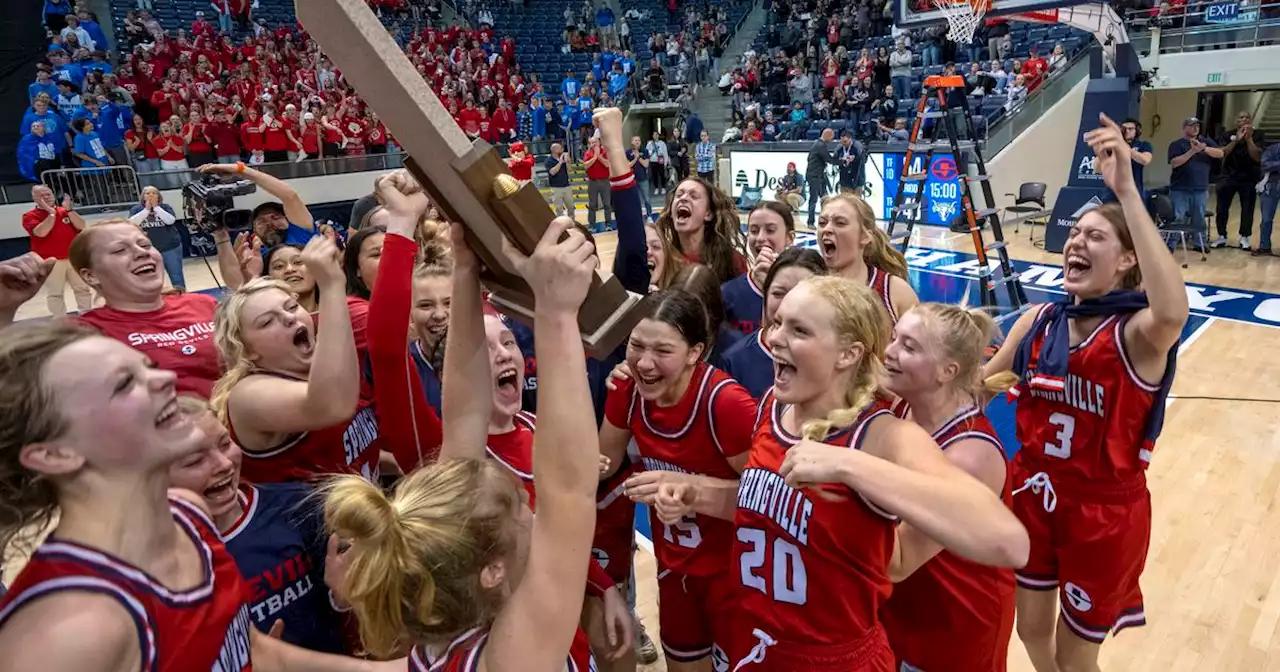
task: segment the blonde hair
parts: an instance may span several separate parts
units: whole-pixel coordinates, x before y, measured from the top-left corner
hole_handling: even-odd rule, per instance
[[[406,635],[415,643],[448,641],[468,629],[491,620],[501,608],[500,590],[484,590],[479,579],[484,566],[511,553],[516,546],[511,524],[520,503],[516,482],[488,459],[454,459],[418,468],[398,483],[389,497],[377,486],[358,476],[335,477],[323,490],[325,523],[330,532],[351,543],[344,593],[356,614],[364,647],[375,656],[394,655]]]
[[[813,276],[802,281],[798,286],[804,286],[832,307],[834,314],[832,325],[842,349],[857,343],[863,345],[863,352],[843,392],[844,407],[831,411],[823,420],[810,420],[803,425],[801,432],[805,439],[822,441],[834,431],[849,427],[873,399],[884,378],[883,357],[889,334],[888,317],[875,293],[863,282],[835,276]]]
[[[914,306],[908,313],[919,315],[939,349],[940,358],[956,363],[959,368],[953,384],[976,399],[982,399],[984,393],[996,393],[1008,390],[1017,383],[1018,377],[1011,371],[1003,371],[988,377],[983,377],[984,353],[998,331],[995,321],[989,313],[982,309],[931,302]]]
[[[824,199],[823,208],[834,202],[844,202],[854,208],[858,220],[867,239],[863,252],[863,258],[868,265],[878,268],[890,274],[909,281],[907,262],[902,252],[893,246],[886,232],[877,225],[874,212],[869,204],[859,197],[850,193],[838,193]]]
[[[240,316],[249,298],[256,294],[273,289],[282,291],[291,296],[295,296],[285,282],[266,276],[250,279],[220,302],[215,312],[214,325],[214,340],[224,372],[214,385],[209,402],[219,420],[225,424],[228,419],[228,398],[233,388],[252,373],[254,365],[248,357],[249,353],[244,342]]]

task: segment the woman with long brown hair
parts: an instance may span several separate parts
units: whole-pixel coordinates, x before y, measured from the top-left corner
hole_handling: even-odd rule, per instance
[[[680,182],[670,196],[666,207],[658,220],[658,228],[685,261],[704,264],[712,269],[721,285],[748,271],[744,241],[736,206],[730,197],[714,185],[700,178],[691,177]]]

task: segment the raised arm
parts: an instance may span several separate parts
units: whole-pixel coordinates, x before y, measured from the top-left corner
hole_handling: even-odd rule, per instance
[[[478,275],[479,263],[463,239],[462,223],[449,227],[453,242],[454,265],[450,312],[442,377],[442,406],[444,438],[440,458],[483,458],[488,435],[488,424],[492,413],[491,370],[483,317],[483,299]]]
[[[284,181],[238,162],[237,164],[207,164],[198,168],[201,173],[214,173],[227,176],[233,176],[251,181],[274,197],[280,200],[286,217],[291,224],[307,230],[314,231],[315,227],[312,215],[298,192]]]
[[[413,237],[417,225],[430,202],[411,176],[393,174],[379,179],[376,185],[387,215],[387,233],[369,310],[368,351],[375,384],[374,389],[381,435],[389,442],[387,448],[394,456],[401,469],[407,473],[423,463],[434,461],[443,437],[441,422],[435,411],[427,402],[420,377],[408,354],[407,341],[412,303],[412,277],[418,246]]]
[[[598,265],[594,250],[568,218],[555,219],[530,258],[509,248],[504,250],[535,292],[535,350],[539,361],[554,364],[539,371],[539,426],[534,441],[534,472],[538,490],[538,513],[534,520],[526,575],[492,626],[490,641],[483,654],[482,668],[488,672],[522,669],[535,670],[561,669],[580,621],[582,593],[565,587],[585,585],[595,522],[600,448],[595,438],[595,423],[587,382],[586,359],[578,329],[577,314]]]
[[[358,402],[361,374],[345,292],[345,278],[339,262],[340,254],[334,242],[325,236],[315,236],[303,249],[302,258],[320,290],[319,323],[309,376],[307,381],[288,380],[272,376],[250,376],[231,391],[232,421],[238,427],[264,434],[292,433],[323,428],[348,420],[354,413]]]
[[[1189,316],[1189,303],[1180,267],[1168,250],[1146,208],[1140,190],[1134,182],[1128,146],[1123,140],[1119,127],[1105,115],[1100,115],[1101,127],[1086,134],[1085,138],[1097,155],[1096,165],[1106,184],[1119,198],[1131,236],[1149,306],[1138,312],[1125,326],[1126,345],[1136,346],[1135,356],[1148,363],[1139,369],[1156,370],[1162,375],[1166,356],[1179,339]]]
[[[643,212],[638,191],[631,164],[626,158],[623,142],[622,114],[618,108],[599,108],[593,114],[593,121],[601,134],[601,145],[607,153],[610,166],[613,208],[618,225],[617,242],[612,270],[614,274],[628,291],[643,295],[647,293],[650,283],[650,273],[647,262]]]

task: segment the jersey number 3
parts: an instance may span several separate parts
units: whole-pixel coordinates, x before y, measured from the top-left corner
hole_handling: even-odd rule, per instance
[[[741,555],[741,581],[743,585],[758,590],[776,601],[803,606],[807,600],[807,574],[800,551],[796,546],[779,537],[772,540],[772,592],[768,581],[765,577],[757,575],[756,571],[764,566],[769,549],[768,536],[764,530],[749,528],[737,528],[737,539],[749,547]]]
[[[1044,451],[1047,456],[1063,459],[1071,458],[1072,440],[1075,428],[1075,421],[1073,417],[1064,413],[1055,412],[1049,416],[1049,423],[1057,429],[1056,437],[1057,443],[1045,442]]]

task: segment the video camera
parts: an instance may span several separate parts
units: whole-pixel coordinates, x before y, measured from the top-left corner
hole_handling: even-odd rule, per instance
[[[186,184],[182,190],[184,198],[189,200],[193,208],[202,211],[202,216],[199,221],[193,228],[207,233],[220,228],[222,220],[221,215],[234,206],[234,197],[255,193],[258,185],[248,180],[226,180],[214,174],[202,174],[199,179]]]

